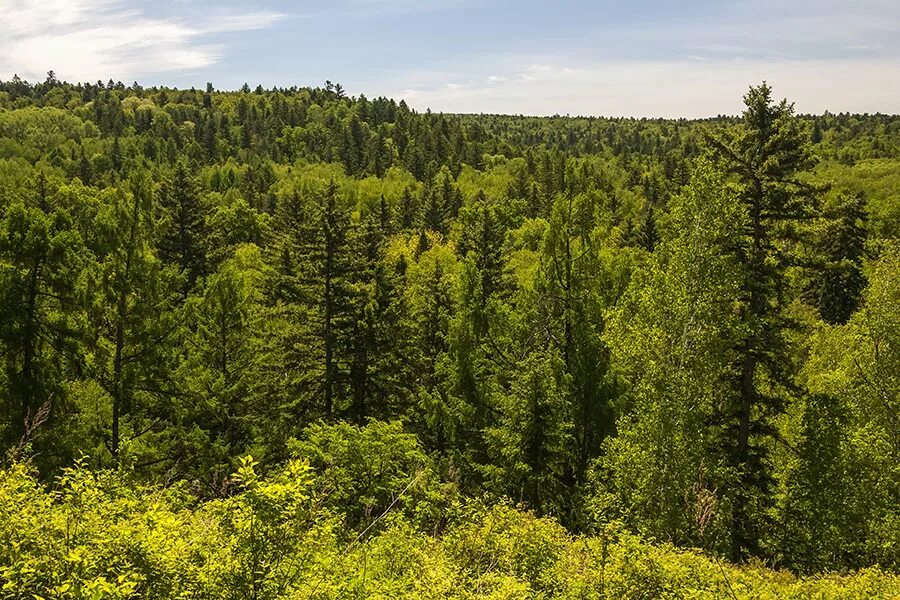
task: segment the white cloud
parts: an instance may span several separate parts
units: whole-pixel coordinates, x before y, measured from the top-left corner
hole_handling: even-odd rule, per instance
[[[53,69],[60,78],[81,81],[105,80],[109,78],[127,81],[150,74],[203,68],[219,60],[223,54],[223,46],[202,40],[205,35],[262,28],[270,25],[283,16],[272,12],[252,12],[209,16],[202,27],[188,25],[176,19],[153,18],[119,0],[7,0],[0,3],[0,20],[6,31],[0,38],[0,77],[7,79],[15,73],[29,80],[42,79],[47,71]]]
[[[549,115],[554,114],[662,117],[702,117],[740,113],[742,96],[750,85],[766,80],[774,86],[776,95],[794,100],[798,111],[813,113],[832,111],[900,113],[900,59],[862,60],[741,60],[602,62],[588,64],[551,66],[550,62],[530,63],[501,76],[496,68],[490,69],[493,75],[475,80],[469,77],[460,82],[423,84],[392,92],[415,108],[447,112]]]

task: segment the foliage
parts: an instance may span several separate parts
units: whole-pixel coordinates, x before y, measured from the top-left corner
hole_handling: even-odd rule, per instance
[[[851,569],[900,569],[897,402],[900,365],[898,264],[900,119],[887,115],[798,115],[765,84],[749,88],[744,115],[696,121],[419,113],[391,99],[348,95],[342,87],[221,90],[64,83],[49,75],[45,82],[0,81],[0,442],[5,456],[2,573],[9,595],[201,597],[592,597],[740,595],[875,594],[896,580],[876,570],[804,580],[758,568],[758,561],[806,574]],[[720,566],[724,554],[743,565]]]
[[[93,599],[132,598],[338,598],[361,595],[383,598],[595,598],[690,597],[789,598],[824,597],[867,598],[900,594],[900,578],[874,568],[843,576],[827,575],[804,579],[752,565],[740,568],[718,564],[696,552],[649,545],[613,527],[595,537],[574,537],[553,521],[501,505],[488,509],[474,507],[439,539],[417,533],[403,517],[392,518],[383,530],[346,542],[337,535],[339,523],[324,503],[329,482],[319,480],[304,460],[291,461],[270,478],[259,477],[254,460],[247,457],[233,476],[239,491],[228,498],[195,503],[179,487],[167,488],[130,483],[123,475],[78,466],[66,470],[49,489],[36,481],[28,465],[17,462],[0,471],[0,534],[6,542],[0,550],[0,598],[40,598]]]

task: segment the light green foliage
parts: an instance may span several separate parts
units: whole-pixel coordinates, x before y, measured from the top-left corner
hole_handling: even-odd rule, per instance
[[[404,513],[426,530],[433,530],[438,527],[444,509],[453,496],[452,486],[440,486],[431,459],[423,450],[415,435],[403,432],[402,424],[398,422],[387,423],[374,421],[363,428],[345,423],[330,426],[321,424],[309,426],[305,431],[304,437],[291,443],[291,453],[309,462],[328,491],[327,504],[344,516],[346,526],[352,531],[365,527],[382,518],[386,512]]]
[[[600,491],[595,499],[596,518],[606,520],[620,515],[645,535],[677,542],[721,547],[728,513],[721,494],[726,475],[722,461],[716,457],[717,438],[710,422],[728,388],[728,374],[733,358],[730,352],[740,328],[733,304],[740,290],[740,267],[725,251],[739,234],[740,208],[724,180],[706,163],[696,170],[689,187],[675,200],[670,227],[674,237],[660,248],[644,271],[638,273],[612,317],[610,337],[617,365],[631,388],[624,397],[618,435],[608,442],[606,455],[598,462],[595,474]]]
[[[844,326],[822,327],[812,341],[812,356],[805,372],[811,390],[828,399],[824,408],[812,402],[805,409],[804,420],[827,420],[805,434],[803,444],[828,444],[796,465],[786,501],[806,502],[828,498],[818,490],[825,482],[831,494],[839,494],[828,503],[805,512],[804,519],[812,519],[815,529],[826,528],[826,532],[811,537],[810,543],[821,543],[823,537],[834,540],[831,548],[820,549],[819,561],[828,565],[856,559],[861,564],[875,562],[887,566],[896,566],[900,561],[900,520],[896,500],[900,491],[900,427],[897,420],[900,386],[897,348],[900,340],[900,254],[893,245],[870,266],[870,285],[864,293],[864,307]],[[834,545],[850,555],[836,558]],[[823,482],[804,480],[805,477],[829,478]],[[795,539],[803,539],[803,534],[797,533]]]
[[[68,111],[57,108],[30,108],[11,111],[0,110],[0,158],[8,158],[22,156],[34,163],[63,146],[70,148],[75,146],[84,137],[96,137],[99,133],[92,123],[86,123]]]
[[[613,528],[596,537],[572,537],[558,523],[504,506],[469,511],[440,538],[420,535],[401,518],[392,519],[384,529],[347,541],[336,535],[338,523],[323,503],[330,492],[328,483],[316,478],[306,461],[290,461],[272,477],[259,477],[256,463],[247,456],[234,474],[235,494],[227,499],[191,503],[181,489],[137,486],[110,472],[91,472],[82,467],[68,469],[49,490],[36,482],[28,467],[19,463],[0,470],[0,535],[5,542],[0,549],[0,597],[12,600],[43,598],[88,600],[140,598],[277,599],[317,599],[354,597],[427,599],[622,598],[797,598],[822,597],[860,598],[888,597],[900,593],[900,578],[873,568],[846,576],[825,575],[801,580],[785,572],[775,572],[753,565],[740,568],[716,563],[695,552],[651,546]]]

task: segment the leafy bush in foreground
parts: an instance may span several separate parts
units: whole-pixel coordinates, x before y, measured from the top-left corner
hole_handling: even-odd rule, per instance
[[[900,577],[873,568],[846,575],[824,575],[806,579],[754,565],[739,567],[722,564],[697,552],[652,545],[613,527],[593,537],[570,536],[557,522],[503,505],[486,508],[473,503],[464,507],[440,537],[421,533],[402,512],[382,512],[384,528],[348,532],[322,492],[327,486],[304,459],[293,460],[272,477],[260,478],[248,457],[233,478],[242,490],[228,498],[197,503],[178,486],[168,488],[133,484],[122,474],[78,468],[68,469],[50,489],[39,484],[27,464],[14,464],[0,471],[0,597],[9,599],[194,598],[304,599],[361,597],[384,598],[746,598],[858,598],[891,597],[900,594]]]

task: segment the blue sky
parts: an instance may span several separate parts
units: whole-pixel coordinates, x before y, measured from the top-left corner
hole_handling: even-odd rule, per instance
[[[766,79],[803,112],[839,111],[900,113],[900,0],[742,0],[729,2],[704,0],[561,1],[495,0],[258,0],[255,4],[201,0],[0,0],[0,21],[6,30],[0,38],[0,78],[42,79],[49,68],[67,80],[105,80],[202,87],[208,81],[230,90],[246,82],[265,86],[316,85],[328,79],[342,83],[349,93],[405,98],[414,108],[450,112],[696,117],[739,112],[741,95],[750,84]]]

